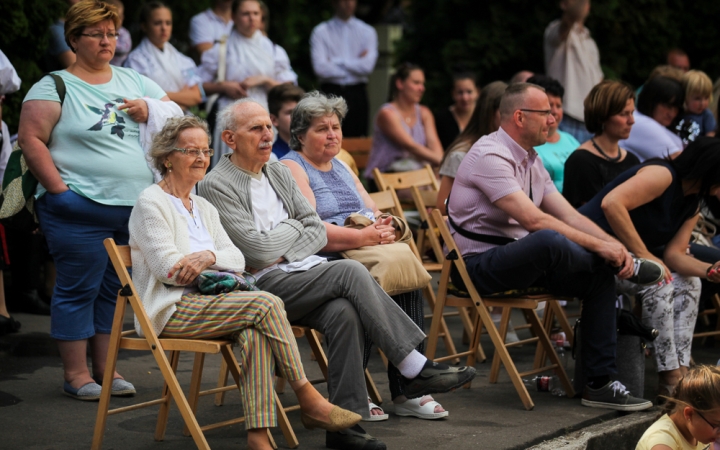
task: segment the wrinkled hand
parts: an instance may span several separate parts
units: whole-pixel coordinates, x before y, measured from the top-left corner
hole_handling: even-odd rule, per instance
[[[216,259],[214,254],[210,251],[206,250],[189,254],[184,257],[172,267],[168,275],[168,278],[173,278],[177,273],[176,282],[181,285],[187,285],[194,281],[201,272],[214,264]]]
[[[146,123],[148,119],[148,109],[147,104],[144,99],[139,99],[131,100],[123,99],[124,103],[116,108],[120,110],[124,110],[135,122],[140,123]]]
[[[247,78],[240,83],[242,87],[246,90],[250,88],[258,86],[267,84],[268,80],[267,76],[261,75],[255,75]]]
[[[224,81],[219,83],[220,85],[220,89],[224,95],[233,99],[238,99],[246,97],[247,93],[246,89],[242,86],[240,82],[234,81]]]
[[[378,219],[375,223],[362,229],[361,232],[363,236],[363,246],[367,246],[387,244],[393,243],[395,240],[395,230],[392,224],[392,217]]]
[[[261,269],[248,266],[246,266],[245,270],[251,274],[255,274],[264,268]],[[269,267],[283,262],[286,261],[284,257],[279,257],[275,262],[265,267]]]

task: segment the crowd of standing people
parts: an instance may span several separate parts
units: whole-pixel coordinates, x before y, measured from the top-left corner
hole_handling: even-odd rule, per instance
[[[45,63],[53,70],[34,84],[23,101],[17,142],[38,187],[32,194],[40,232],[56,272],[50,305],[38,297],[36,283],[21,278],[41,263],[21,258],[10,264],[13,247],[0,224],[0,336],[21,329],[5,304],[1,270],[13,267],[12,282],[25,289],[25,310],[51,315],[51,336],[57,341],[63,366],[63,393],[78,400],[99,400],[119,282],[102,244],[105,237],[132,248],[133,279],[156,334],[171,338],[214,338],[233,334],[246,357],[240,363],[249,447],[270,448],[266,429],[277,425],[272,383],[275,368],[297,394],[305,427],[326,429],[327,448],[381,450],[386,446],[358,424],[386,420],[389,416],[369,399],[363,376],[373,343],[387,356],[389,385],[396,414],[432,420],[450,416],[432,395],[447,392],[472,381],[476,369],[436,363],[424,357],[423,293],[420,285],[392,293],[376,282],[363,261],[346,255],[354,250],[393,245],[398,238],[392,219],[380,212],[367,192],[375,189],[373,169],[397,173],[433,165],[440,180],[436,207],[446,214],[473,283],[481,295],[534,287],[582,300],[583,405],[625,411],[645,410],[653,404],[616,381],[617,295],[634,295],[642,322],[660,331],[653,345],[661,395],[670,405],[657,428],[695,446],[709,440],[688,418],[715,412],[720,403],[691,396],[700,376],[717,377],[716,370],[691,369],[692,334],[703,297],[720,292],[720,249],[691,242],[698,219],[720,213],[720,139],[715,139],[717,111],[711,111],[712,81],[703,71],[691,70],[687,55],[676,48],[638,91],[621,81],[603,79],[598,48],[584,23],[590,12],[590,0],[560,0],[561,18],[549,24],[544,35],[545,75],[521,71],[508,82],[497,80],[481,86],[473,73],[461,72],[453,77],[451,106],[434,112],[421,104],[425,88],[425,70],[409,61],[398,65],[390,79],[390,95],[370,123],[367,83],[379,56],[376,30],[355,17],[356,0],[333,0],[334,16],[314,29],[308,45],[320,91],[303,92],[286,51],[266,36],[269,12],[262,0],[218,0],[190,21],[191,56],[172,45],[173,13],[168,4],[155,0],[144,3],[139,16],[143,39],[133,48],[120,0],[74,0],[66,15],[52,25]],[[329,400],[325,400],[306,378],[290,324],[309,326],[324,334],[327,347]],[[342,138],[364,136],[372,126],[372,149],[362,175],[342,146]],[[207,276],[252,283],[255,289],[207,293],[199,280]],[[0,51],[0,96],[17,90],[21,80]],[[134,395],[134,385],[115,372],[111,395]],[[0,178],[11,153],[9,131],[3,122]],[[369,224],[359,229],[344,226],[351,216],[362,216]],[[651,432],[642,448],[658,449]],[[204,105],[210,123],[193,115]]]

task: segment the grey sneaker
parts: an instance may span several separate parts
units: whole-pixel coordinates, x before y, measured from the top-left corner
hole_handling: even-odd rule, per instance
[[[627,280],[629,281],[642,286],[650,285],[659,283],[664,277],[664,267],[654,261],[641,258],[633,258],[634,264],[634,274]]]
[[[472,380],[476,374],[475,368],[467,366],[457,367],[450,367],[444,364],[440,364],[433,362],[422,370],[418,376],[412,379],[403,378],[402,385],[404,395],[409,399],[421,397],[425,395],[448,392],[461,386]]]
[[[581,404],[585,406],[623,411],[638,411],[647,409],[653,407],[652,402],[641,398],[633,397],[623,384],[618,381],[613,381],[598,389],[592,389],[587,386],[584,389]]]

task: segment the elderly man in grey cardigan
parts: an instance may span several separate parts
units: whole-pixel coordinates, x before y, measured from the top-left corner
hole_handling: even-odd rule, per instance
[[[271,154],[273,134],[271,121],[267,109],[252,100],[243,99],[226,107],[218,116],[223,141],[234,151],[225,156],[199,185],[199,193],[218,209],[222,224],[233,242],[245,255],[248,270],[256,274],[257,287],[283,299],[289,322],[315,328],[326,336],[328,347],[328,388],[331,402],[369,418],[368,400],[362,364],[365,331],[403,375],[404,390],[409,398],[452,390],[470,381],[475,375],[474,367],[453,368],[429,361],[414,349],[425,335],[381,288],[361,264],[351,260],[328,261],[316,255],[327,243],[325,228],[319,217],[300,191],[287,167],[278,162],[268,163]],[[357,426],[341,432],[327,432],[326,447],[336,449],[384,449],[386,445]]]

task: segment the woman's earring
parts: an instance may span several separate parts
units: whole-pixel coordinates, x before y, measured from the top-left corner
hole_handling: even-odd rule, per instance
[[[172,163],[170,162],[168,162],[166,166],[169,172],[172,172]]]

